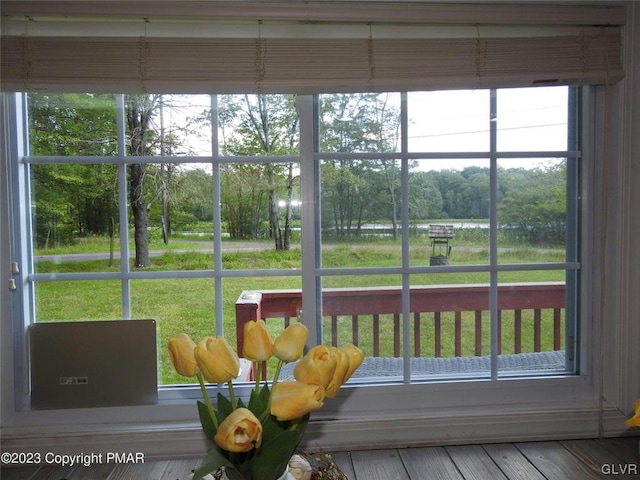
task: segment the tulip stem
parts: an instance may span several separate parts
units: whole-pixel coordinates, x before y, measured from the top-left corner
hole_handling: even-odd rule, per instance
[[[233,386],[232,380],[228,380],[227,384],[230,398],[231,405],[233,410],[236,410],[237,406],[235,394]]]
[[[203,396],[206,405],[215,428],[217,431],[218,425],[217,417],[212,404],[204,383],[204,379],[203,378],[202,373],[198,372],[196,375],[198,379]]]
[[[259,419],[263,424],[270,414],[270,409],[273,392],[274,388],[278,382],[279,377],[282,366],[286,363],[282,360],[279,360],[277,364],[276,369],[271,387],[271,390],[270,390],[266,409],[260,417]]]
[[[276,385],[279,379],[279,376],[282,368],[285,362],[283,360],[279,360],[277,364],[275,373],[274,374],[274,378],[272,383],[272,387]]]
[[[256,373],[255,390],[256,394],[260,393],[259,392],[259,387],[261,379],[262,370],[262,366],[263,362],[261,361],[256,361],[256,370],[255,375]]]

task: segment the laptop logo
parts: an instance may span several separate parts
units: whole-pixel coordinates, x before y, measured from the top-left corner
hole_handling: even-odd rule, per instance
[[[88,377],[77,377],[74,376],[70,377],[60,377],[59,380],[59,385],[67,386],[70,385],[84,385],[88,384]]]

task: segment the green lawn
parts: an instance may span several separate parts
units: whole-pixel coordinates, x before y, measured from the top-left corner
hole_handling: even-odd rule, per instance
[[[161,383],[179,383],[185,380],[174,373],[165,347],[170,336],[184,331],[196,339],[215,334],[214,280],[196,278],[190,279],[131,280],[131,309],[133,318],[155,318],[158,324]],[[36,287],[37,320],[44,321],[121,318],[120,282],[111,280],[98,281],[71,281],[39,282]],[[381,244],[343,245],[323,249],[323,266],[398,266],[402,263],[398,245]],[[259,277],[252,276],[223,279],[223,304],[225,336],[235,346],[235,302],[243,290],[260,290],[300,288],[301,281],[298,276]],[[299,248],[284,252],[269,251],[263,252],[247,251],[222,254],[224,269],[241,269],[298,268],[301,263]],[[152,271],[211,269],[213,255],[194,251],[179,254],[172,249],[160,256],[152,257]],[[357,287],[401,285],[399,275],[352,275],[325,278],[324,285],[328,287]],[[38,262],[37,272],[94,272],[117,271],[118,263],[110,267],[103,259],[90,261]],[[488,273],[415,274],[411,281],[414,285],[488,283]],[[500,255],[500,263],[518,263],[562,261],[562,250],[506,249]],[[564,271],[554,271],[505,272],[500,274],[500,282],[563,281]],[[475,264],[483,262],[485,250],[458,248],[452,258],[452,264]],[[473,354],[475,320],[470,315],[463,317],[463,351],[465,355]],[[383,356],[393,356],[392,319],[382,318],[381,347]],[[424,317],[421,324],[423,355],[433,355],[433,323]],[[371,319],[363,316],[360,321],[360,344],[367,354],[372,354]],[[443,356],[453,355],[453,338],[452,321],[443,321]],[[422,245],[415,245],[410,254],[412,265],[428,265],[430,250]],[[341,341],[350,341],[351,317],[340,317],[339,322],[339,337]],[[508,328],[509,318],[504,318],[503,349],[508,354],[513,344],[512,328]],[[483,322],[483,353],[489,353],[489,321],[487,315]],[[550,319],[544,318],[544,346],[549,345]],[[282,327],[273,320],[270,325],[275,336]],[[523,336],[532,334],[524,330]]]

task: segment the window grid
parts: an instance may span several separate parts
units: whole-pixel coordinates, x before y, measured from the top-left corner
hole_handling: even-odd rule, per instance
[[[130,281],[136,279],[213,278],[215,283],[216,334],[222,334],[222,285],[224,278],[254,276],[301,276],[303,281],[303,299],[316,313],[316,319],[321,319],[321,283],[323,277],[354,274],[386,274],[402,276],[403,301],[402,305],[404,372],[404,383],[411,383],[409,336],[409,294],[412,274],[439,272],[489,272],[491,277],[492,299],[492,338],[495,343],[497,274],[502,271],[549,270],[567,270],[568,277],[573,278],[581,266],[573,254],[569,254],[568,262],[518,265],[498,264],[497,259],[496,171],[498,158],[539,158],[550,157],[567,158],[570,166],[577,165],[581,153],[576,150],[544,152],[496,152],[496,123],[491,121],[491,148],[489,152],[408,152],[407,93],[401,93],[401,151],[392,153],[329,154],[319,151],[317,140],[310,156],[309,143],[303,139],[304,132],[318,132],[317,97],[300,96],[298,100],[300,114],[301,156],[242,157],[222,156],[218,153],[217,116],[212,115],[212,155],[200,157],[170,157],[173,163],[209,163],[212,167],[214,218],[214,269],[205,271],[168,271],[158,272],[130,271],[127,261],[121,262],[121,272],[33,274],[33,251],[30,242],[21,242],[22,248],[21,257],[31,265],[27,288],[22,301],[27,313],[22,318],[35,320],[33,285],[45,281],[120,280],[123,318],[131,318]],[[379,158],[400,159],[403,203],[401,212],[403,260],[401,266],[393,268],[322,268],[320,261],[321,241],[318,203],[320,178],[319,162],[324,159],[337,159],[358,160],[372,157]],[[303,269],[246,270],[223,270],[221,260],[220,165],[226,162],[300,162],[302,179],[303,231],[313,233],[302,237]],[[408,190],[409,161],[415,159],[466,159],[489,158],[491,163],[491,178],[490,261],[488,265],[449,266],[433,267],[409,265],[408,256],[409,239]],[[29,199],[29,166],[44,163],[110,163],[118,166],[120,231],[120,253],[123,258],[128,258],[127,166],[132,159],[125,155],[124,95],[117,95],[118,156],[114,157],[43,157],[29,156],[27,148],[18,146],[12,162],[21,167],[15,170],[13,184],[17,186],[17,194]],[[15,99],[15,132],[28,132],[26,113],[26,94],[16,94]],[[30,225],[23,221],[15,232],[21,239],[32,238]],[[496,345],[492,344],[492,378],[497,378]],[[158,163],[159,157],[136,157],[135,162]],[[321,321],[317,321],[316,336],[322,338]],[[217,96],[212,97],[212,112],[217,112]],[[495,115],[495,90],[492,90],[492,114]],[[19,365],[27,365],[26,358],[22,351]],[[14,209],[14,214],[23,220],[28,217]],[[312,265],[312,275],[303,273]],[[569,178],[577,178],[575,170]],[[568,191],[569,197],[575,193]]]

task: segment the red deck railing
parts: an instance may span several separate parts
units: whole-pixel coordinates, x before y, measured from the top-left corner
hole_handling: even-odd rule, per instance
[[[488,319],[489,303],[489,286],[482,284],[429,286],[412,287],[410,293],[410,308],[413,318],[413,357],[424,356],[422,328],[429,322],[433,322],[433,356],[440,357],[443,352],[443,325],[447,322],[453,322],[453,352],[455,356],[463,356],[463,313],[467,319],[472,314],[475,321],[473,328],[475,355],[481,355],[483,350],[483,318]],[[331,343],[336,346],[339,342],[352,342],[357,345],[360,339],[360,330],[364,326],[372,337],[372,351],[364,353],[376,357],[381,353],[380,338],[381,329],[393,328],[393,357],[401,356],[401,287],[381,287],[375,288],[327,289],[323,291],[322,309],[331,331]],[[560,350],[562,341],[562,316],[565,304],[565,283],[528,283],[524,284],[503,284],[498,287],[498,346],[501,350],[504,323],[503,318],[508,313],[513,330],[513,353],[521,353],[523,349],[523,324],[527,323],[527,340],[532,333],[533,352],[540,352],[542,348],[543,326],[543,316],[550,319],[553,331],[553,350]],[[301,290],[276,290],[272,291],[244,291],[236,302],[236,327],[238,352],[242,352],[244,323],[251,320],[280,318],[286,327],[292,318],[296,318],[301,306]],[[351,318],[350,338],[339,338],[338,326],[340,317]]]

